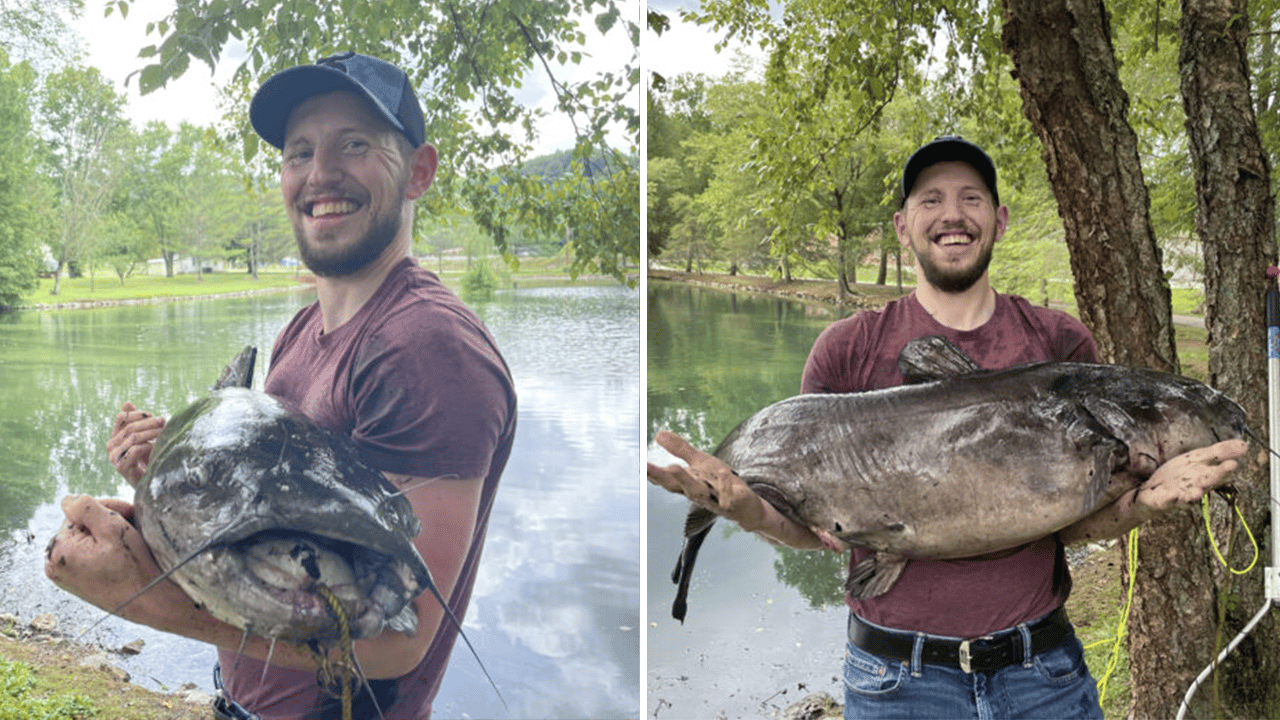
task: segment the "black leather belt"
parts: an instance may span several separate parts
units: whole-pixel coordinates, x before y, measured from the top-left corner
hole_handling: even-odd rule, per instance
[[[994,671],[1013,664],[1025,662],[1023,635],[1016,630],[1002,631],[999,635],[958,641],[927,637],[923,644],[921,659],[922,663],[960,668],[967,673],[978,671]],[[854,645],[873,654],[904,661],[912,661],[916,637],[912,633],[888,632],[870,624],[850,612],[849,639]],[[1058,648],[1073,631],[1065,610],[1061,607],[1027,627],[1031,635],[1031,651],[1034,655]]]

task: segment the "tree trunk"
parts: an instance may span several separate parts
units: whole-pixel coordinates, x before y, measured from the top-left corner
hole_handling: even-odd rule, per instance
[[[1094,334],[1103,361],[1177,372],[1178,364],[1172,323],[1170,293],[1149,219],[1149,200],[1141,170],[1136,137],[1127,120],[1128,98],[1119,81],[1106,11],[1101,0],[1004,0],[1003,42],[1014,63],[1026,114],[1042,143],[1044,158],[1065,231],[1081,318]],[[1128,641],[1135,717],[1174,717],[1178,701],[1212,651],[1215,633],[1213,568],[1205,560],[1204,533],[1189,510],[1177,510],[1142,527],[1139,545],[1138,584],[1129,621]]]
[[[1100,0],[1004,0],[1003,42],[1014,63],[1026,114],[1042,143],[1042,153],[1064,226],[1074,278],[1074,290],[1081,317],[1093,333],[1103,361],[1177,371],[1169,287],[1162,274],[1159,254],[1149,220],[1149,201],[1138,156],[1137,139],[1127,120],[1128,98],[1119,82],[1105,9]]]
[[[1275,263],[1274,218],[1267,154],[1262,145],[1252,102],[1247,54],[1248,16],[1245,0],[1183,0],[1180,30],[1179,70],[1198,200],[1197,231],[1204,253],[1206,324],[1209,334],[1209,382],[1242,404],[1256,433],[1267,433],[1267,368],[1264,347],[1264,268]],[[1130,646],[1135,716],[1154,717],[1168,714],[1186,691],[1169,685],[1185,686],[1266,602],[1260,575],[1271,554],[1265,541],[1259,568],[1240,579],[1222,569],[1205,546],[1200,522],[1193,522],[1194,529],[1160,526],[1169,537],[1143,536],[1164,547],[1158,557],[1139,559],[1172,570],[1187,564],[1211,565],[1213,606],[1186,606],[1178,598],[1158,592],[1141,573],[1136,594],[1144,598],[1144,609],[1130,621],[1143,624],[1143,630]],[[1232,717],[1275,717],[1280,701],[1280,660],[1274,650],[1280,642],[1275,622],[1264,622],[1228,657],[1212,685],[1199,690],[1192,706],[1193,718],[1224,714],[1210,709],[1211,702]],[[1184,614],[1217,620],[1219,607],[1226,607],[1223,627],[1208,623],[1218,641],[1203,654],[1156,653],[1135,641],[1155,639],[1150,632],[1169,624],[1184,628]],[[1263,542],[1269,518],[1269,488],[1265,453],[1254,454],[1233,479],[1240,492],[1238,501],[1249,525]],[[1230,512],[1215,512],[1215,537],[1224,539],[1237,521]],[[1253,553],[1243,540],[1232,561],[1233,567],[1246,567]]]

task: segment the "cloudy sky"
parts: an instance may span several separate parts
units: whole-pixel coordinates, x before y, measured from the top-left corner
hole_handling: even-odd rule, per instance
[[[147,23],[163,18],[171,12],[175,0],[135,0],[126,19],[116,12],[104,18],[105,0],[86,0],[82,18],[73,24],[85,40],[86,63],[97,68],[120,89],[126,92],[129,118],[138,126],[152,120],[159,120],[173,126],[184,120],[203,126],[220,118],[215,89],[226,81],[244,56],[244,46],[232,40],[226,48],[215,75],[202,63],[194,60],[185,75],[163,88],[145,96],[139,95],[136,76],[125,86],[125,79],[147,63],[137,57],[138,49],[161,40],[158,36],[144,34]],[[585,51],[591,59],[571,68],[569,78],[593,75],[602,67],[620,68],[631,58],[631,50],[619,26],[602,39],[591,20],[586,19],[584,31],[589,41]],[[535,155],[570,147],[573,140],[572,128],[568,120],[553,113],[540,128],[542,138]],[[554,97],[544,71],[539,69],[526,78],[521,96],[521,101],[535,103],[550,110],[554,104]],[[623,13],[639,18],[640,0],[623,0]],[[620,138],[614,138],[615,146],[626,147]]]
[[[695,0],[649,0],[646,7],[666,14],[671,24],[671,29],[658,36],[646,29],[642,39],[642,57],[646,72],[656,72],[668,78],[683,73],[699,73],[713,77],[722,76],[731,70],[734,53],[740,51],[752,54],[760,52],[753,46],[734,42],[717,54],[715,47],[719,35],[708,28],[680,20],[679,9],[692,10],[701,4]]]

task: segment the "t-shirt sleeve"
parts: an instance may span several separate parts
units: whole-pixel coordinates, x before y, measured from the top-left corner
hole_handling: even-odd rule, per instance
[[[496,449],[514,418],[514,396],[508,371],[483,328],[445,308],[437,312],[392,318],[364,347],[363,356],[356,360],[351,379],[356,419],[352,435],[369,462],[382,470],[421,477],[469,479],[485,477]]]

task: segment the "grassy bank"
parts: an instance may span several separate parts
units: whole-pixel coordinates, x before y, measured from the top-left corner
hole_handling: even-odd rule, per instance
[[[77,307],[280,291],[309,287],[314,283],[314,276],[306,269],[273,267],[260,270],[257,279],[240,269],[207,273],[202,275],[182,274],[171,277],[160,275],[131,275],[122,281],[116,276],[98,275],[94,277],[62,278],[58,295],[53,295],[54,279],[41,277],[36,288],[22,301],[22,308],[35,309]],[[502,288],[520,287],[525,288],[558,285],[568,282],[617,284],[615,278],[590,276],[571,279],[564,267],[564,258],[522,258],[519,270],[510,270],[498,259],[492,257],[489,261]],[[461,257],[435,258],[419,258],[422,266],[438,274],[447,286],[458,289],[467,270],[467,259]]]
[[[203,720],[211,715],[206,699],[194,702],[179,695],[154,692],[128,682],[119,669],[109,669],[110,654],[98,648],[80,645],[60,635],[14,624],[10,621],[0,628],[0,711],[0,718],[43,718],[47,720]]]
[[[62,278],[59,295],[53,295],[54,279],[41,278],[36,289],[24,299],[23,305],[27,307],[105,304],[132,301],[143,301],[164,298],[179,298],[259,292],[294,288],[307,283],[312,279],[308,273],[297,274],[292,270],[277,269],[260,272],[258,278],[241,271],[207,273],[202,276],[191,274],[180,274],[171,278],[158,275],[139,275],[127,277],[122,283],[116,276]]]

